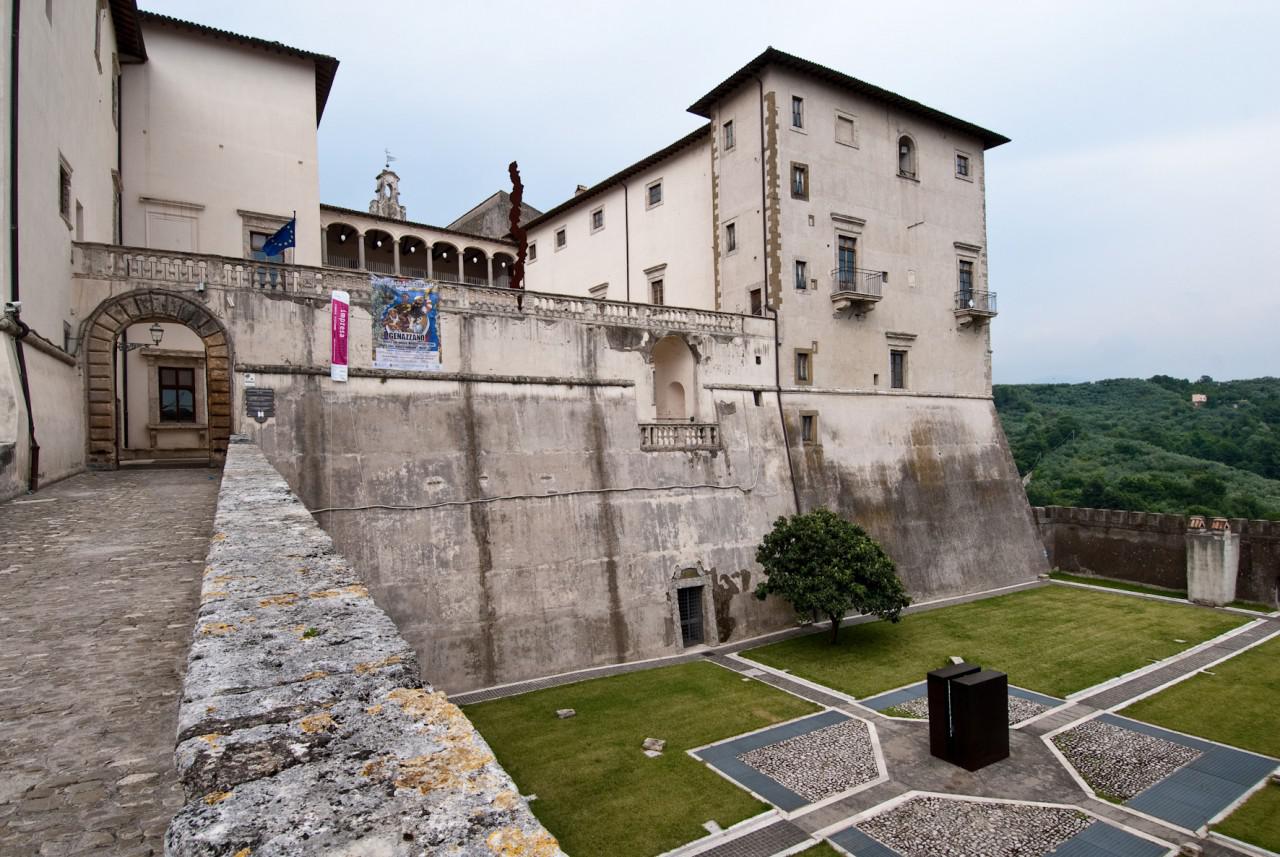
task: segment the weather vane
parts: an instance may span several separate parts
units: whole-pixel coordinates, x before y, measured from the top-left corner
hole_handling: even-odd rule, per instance
[[[398,159],[390,153],[389,149],[384,148],[385,160],[385,169],[390,169],[390,163]]]

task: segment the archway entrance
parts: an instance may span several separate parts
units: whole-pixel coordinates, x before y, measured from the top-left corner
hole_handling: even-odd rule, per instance
[[[175,366],[156,366],[157,406],[165,394],[169,397],[176,422],[183,423],[181,431],[202,435],[202,448],[207,449],[210,465],[220,465],[224,460],[231,427],[231,345],[224,326],[204,305],[180,294],[161,290],[136,290],[113,297],[99,305],[84,324],[84,343],[88,428],[87,464],[94,469],[116,469],[119,465],[121,448],[130,446],[123,434],[123,408],[119,362],[121,335],[137,324],[180,325],[193,332],[204,354],[179,361],[177,357],[167,357]],[[161,379],[160,368],[191,370],[187,372],[174,372]],[[200,393],[204,410],[200,411],[195,396]],[[162,380],[171,392],[159,393]],[[191,396],[183,394],[189,380]],[[183,406],[190,400],[190,411]]]

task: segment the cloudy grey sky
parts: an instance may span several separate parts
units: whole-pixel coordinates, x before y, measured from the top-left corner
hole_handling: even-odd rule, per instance
[[[519,159],[529,202],[543,209],[678,138],[701,122],[684,108],[768,45],[814,60],[1010,136],[1014,142],[987,154],[990,278],[1002,306],[993,328],[995,379],[1001,383],[1170,375],[1237,379],[1280,372],[1280,2],[1091,2],[870,2],[646,0],[642,2],[322,2],[318,0],[141,0],[144,8],[336,56],[342,61],[320,130],[322,199],[362,209],[370,198],[384,147],[393,151],[411,219],[444,225],[507,182],[506,163]],[[269,80],[258,97],[271,98]]]

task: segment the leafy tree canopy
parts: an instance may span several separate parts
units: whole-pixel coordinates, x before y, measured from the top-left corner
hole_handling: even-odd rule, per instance
[[[757,586],[754,594],[761,600],[774,593],[788,600],[799,614],[810,616],[814,621],[826,616],[832,623],[832,642],[837,641],[841,619],[851,611],[875,615],[893,622],[899,621],[901,610],[910,604],[910,599],[896,573],[895,565],[878,543],[859,526],[842,518],[824,507],[809,513],[779,518],[757,549],[756,559],[764,568],[766,579]]]

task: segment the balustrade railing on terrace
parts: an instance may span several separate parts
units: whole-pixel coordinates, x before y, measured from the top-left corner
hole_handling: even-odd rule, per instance
[[[970,290],[960,290],[955,293],[955,311],[960,312],[968,312],[978,314],[995,315],[997,311],[997,293],[993,292]]]
[[[365,266],[366,270],[375,273],[387,275],[394,275],[395,271],[394,264],[390,262],[377,261],[367,260]]]
[[[835,269],[831,273],[833,294],[848,293],[864,296],[878,298],[882,297],[886,272],[843,267]]]
[[[665,450],[708,450],[721,448],[718,424],[711,423],[644,423],[639,425],[642,450],[658,451]]]
[[[73,258],[73,275],[80,279],[127,281],[134,287],[191,290],[200,287],[272,291],[326,298],[333,288],[348,291],[357,303],[369,301],[370,293],[369,274],[353,270],[281,264],[210,255],[166,252],[104,244],[75,243]],[[435,273],[431,281],[443,283],[442,301],[445,308],[566,318],[608,325],[676,330],[701,330],[733,335],[749,331],[746,325],[762,323],[742,316],[697,309],[611,301],[517,290],[505,287],[459,286],[456,275]],[[764,336],[765,326],[755,331]]]
[[[359,260],[355,257],[347,257],[330,254],[326,254],[324,258],[324,264],[327,266],[355,270],[359,268]]]

